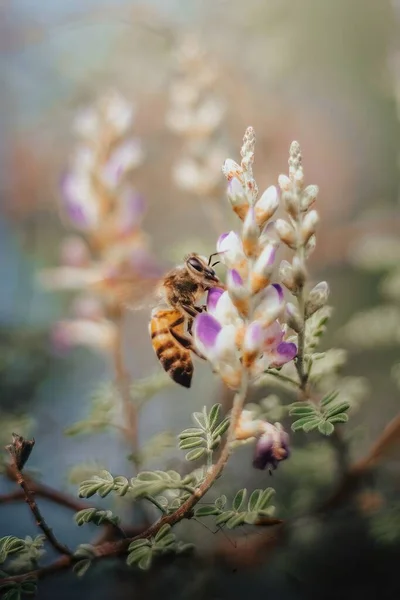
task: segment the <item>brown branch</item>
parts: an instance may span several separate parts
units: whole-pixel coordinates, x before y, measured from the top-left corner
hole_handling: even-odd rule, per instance
[[[202,498],[221,474],[228,460],[232,450],[232,442],[235,438],[235,430],[246,398],[248,381],[246,373],[243,378],[241,391],[236,396],[232,410],[229,429],[226,442],[217,463],[211,467],[205,479],[190,497],[173,513],[165,516],[145,530],[137,533],[132,537],[114,541],[107,541],[93,548],[95,559],[115,557],[125,554],[131,542],[143,538],[148,539],[156,535],[163,525],[167,524],[172,526],[185,518],[191,518],[194,507]],[[72,565],[77,559],[71,555],[65,560],[60,560],[47,567],[16,576],[11,576],[2,580],[2,583],[23,581],[24,578],[31,577],[40,578]]]
[[[41,513],[37,504],[33,493],[30,489],[21,471],[18,467],[14,455],[10,452],[14,462],[13,467],[15,474],[15,481],[19,484],[23,491],[27,503],[35,519],[37,524],[43,532],[46,537],[55,550],[64,555],[71,555],[71,551],[64,545],[57,540],[52,530],[47,524]]]
[[[90,507],[89,505],[66,493],[57,490],[47,485],[37,481],[25,474],[24,478],[32,493],[39,497],[41,497],[61,506],[63,506],[77,512]],[[0,504],[4,504],[16,501],[25,500],[25,495],[23,491],[18,490],[9,494],[0,495]],[[5,475],[12,481],[16,481],[16,476],[15,471],[12,465],[6,465]]]

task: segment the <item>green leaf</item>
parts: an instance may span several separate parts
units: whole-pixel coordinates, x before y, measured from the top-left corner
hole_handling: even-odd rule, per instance
[[[220,436],[222,437],[224,433],[228,430],[230,422],[230,420],[227,416],[219,425],[217,425],[213,431],[212,435],[214,439]]]
[[[336,399],[339,393],[339,391],[333,391],[326,395],[320,402],[321,407],[325,407],[326,406]]]
[[[225,523],[232,517],[236,514],[235,511],[231,511],[233,510],[224,512],[215,519],[216,526],[217,525],[221,525]]]
[[[137,475],[136,480],[136,481],[145,482],[151,482],[155,481],[159,482],[163,477],[160,473],[159,471],[142,471]]]
[[[252,493],[249,499],[248,504],[248,512],[252,512],[256,510],[261,496],[262,496],[263,492],[263,490],[259,489],[255,489]]]
[[[205,448],[200,448],[189,451],[184,458],[189,461],[193,461],[198,459],[202,457],[205,454],[206,450]]]
[[[244,488],[240,490],[239,490],[235,496],[232,503],[232,507],[235,511],[239,511],[246,499],[247,494],[247,490],[248,489]]]
[[[8,555],[20,552],[25,549],[25,541],[14,536],[7,536],[0,539],[0,564],[4,563],[8,556]]]
[[[218,422],[221,409],[222,405],[217,403],[211,409],[208,416],[209,426],[210,431],[213,431]]]
[[[149,540],[145,538],[141,538],[131,542],[128,548],[129,553],[130,552],[138,548],[147,546],[148,547],[152,546]]]
[[[294,432],[298,431],[303,429],[304,425],[311,422],[315,420],[316,419],[312,416],[308,416],[297,420],[292,423],[291,428]]]
[[[21,582],[20,586],[23,594],[31,595],[35,595],[37,591],[37,585],[36,580],[25,580]]]
[[[144,570],[148,570],[150,568],[152,560],[152,554],[149,552],[147,555],[143,556],[143,558],[139,561],[138,565],[140,569]]]
[[[266,509],[275,493],[275,490],[272,488],[267,488],[261,493],[257,502],[254,508],[254,510],[261,511],[259,510],[264,510]],[[249,506],[249,511],[251,510]]]
[[[220,497],[215,500],[215,505],[217,508],[222,510],[225,506],[227,501],[227,497],[225,495],[221,495]]]
[[[162,539],[158,540],[155,545],[154,548],[159,551],[164,551],[169,549],[168,547],[173,545],[176,541],[175,535],[172,533],[169,534],[164,536],[163,535]]]
[[[196,437],[192,437],[187,439],[182,440],[179,444],[179,448],[182,449],[187,449],[200,446],[205,444],[207,442],[203,439],[205,438]]]
[[[228,529],[232,529],[240,525],[244,524],[246,517],[247,513],[243,512],[238,514],[237,514],[227,521],[226,525]]]
[[[156,540],[154,541],[159,541],[161,539],[170,531],[171,527],[169,524],[164,524],[157,533],[154,538]]]
[[[4,600],[20,600],[21,598],[21,589],[19,585],[18,587],[14,587],[9,590],[4,594],[3,599]]]
[[[319,425],[318,426],[318,430],[319,430],[321,434],[328,436],[332,434],[334,430],[334,428],[333,424],[328,421],[321,421]]]
[[[313,406],[307,406],[303,407],[298,407],[290,408],[289,414],[292,416],[296,415],[297,416],[304,416],[308,415],[313,416],[316,414],[318,414],[316,408]]]
[[[198,517],[203,517],[213,515],[219,515],[221,511],[220,509],[215,506],[203,506],[195,509],[195,516]]]
[[[138,563],[144,558],[147,556],[151,556],[152,552],[151,547],[147,546],[142,546],[135,549],[131,552],[128,554],[126,562],[127,562],[128,566],[132,566],[133,564]]]
[[[321,418],[319,417],[312,420],[311,420],[303,426],[303,430],[305,433],[309,433],[309,432],[314,430],[318,428],[318,427],[321,422]]]
[[[92,478],[81,483],[79,489],[79,497],[84,497],[88,498],[92,496],[97,493],[102,497],[104,497],[110,493],[114,488],[114,478],[108,471],[104,470],[98,475],[94,475]]]
[[[85,576],[84,575],[90,567],[91,565],[91,560],[89,559],[84,559],[74,564],[73,568],[73,572],[79,577]]]
[[[80,544],[77,548],[74,553],[74,557],[81,558],[86,558],[93,559],[95,555],[94,547],[90,544]]]
[[[329,418],[329,422],[332,423],[344,423],[348,421],[349,419],[348,415],[346,413],[342,413]]]
[[[257,521],[259,517],[259,513],[255,511],[256,512],[247,512],[245,516],[245,523],[252,525]]]
[[[350,404],[347,402],[340,402],[332,407],[324,413],[325,418],[327,419],[334,416],[338,414],[344,413],[350,408]]]
[[[118,517],[114,516],[110,510],[101,510],[94,508],[88,508],[80,511],[75,514],[74,518],[78,526],[82,526],[83,524],[91,522],[98,526],[104,523],[110,523],[114,525],[118,524],[120,520]]]
[[[199,428],[188,428],[180,433],[178,436],[179,439],[184,439],[188,438],[201,436],[204,434],[204,430]]]
[[[203,431],[207,431],[207,417],[201,412],[194,412],[193,414],[193,418],[197,423]]]

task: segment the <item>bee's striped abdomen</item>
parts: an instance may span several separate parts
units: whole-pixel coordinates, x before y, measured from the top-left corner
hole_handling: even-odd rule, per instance
[[[185,349],[179,343],[170,333],[170,329],[172,329],[182,336],[184,335],[185,317],[180,311],[173,309],[161,309],[153,311],[150,323],[150,333],[152,340],[152,344],[158,358],[164,369],[174,381],[185,387],[190,388],[193,371],[193,366],[191,358],[190,351]]]

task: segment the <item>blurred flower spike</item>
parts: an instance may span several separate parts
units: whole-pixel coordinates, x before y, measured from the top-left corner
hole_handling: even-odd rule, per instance
[[[228,197],[235,212],[243,222],[241,234],[233,231],[221,235],[217,242],[217,251],[221,260],[228,269],[226,283],[228,289],[214,288],[208,292],[207,311],[197,316],[194,321],[193,332],[195,343],[199,351],[212,363],[213,369],[231,389],[238,390],[244,378],[253,381],[272,368],[279,368],[294,359],[297,353],[297,345],[285,339],[287,326],[281,324],[280,320],[285,313],[285,300],[282,286],[273,282],[273,273],[278,245],[277,235],[265,234],[266,229],[270,232],[274,225],[269,221],[278,207],[278,192],[272,185],[258,198],[258,188],[252,173],[255,141],[254,130],[250,127],[246,131],[241,152],[242,160],[240,165],[230,159],[225,162],[223,171],[228,181]]]
[[[53,337],[54,347],[56,351],[64,350],[74,345],[84,345],[104,351],[112,350],[115,337],[115,320],[121,316],[125,304],[136,303],[153,287],[161,272],[151,255],[147,237],[142,230],[142,223],[146,208],[145,200],[132,185],[132,172],[142,164],[144,156],[140,140],[129,136],[134,118],[134,107],[116,92],[112,91],[100,98],[94,105],[79,112],[74,123],[74,130],[79,137],[79,141],[66,172],[61,179],[61,212],[67,222],[77,233],[69,235],[62,241],[60,251],[60,266],[42,271],[40,275],[41,283],[49,289],[65,289],[79,291],[81,295],[73,305],[74,320],[64,320],[56,325]]]
[[[204,200],[212,202],[211,211],[216,230],[222,220],[219,203],[221,192],[220,166],[226,155],[226,149],[222,141],[222,133],[221,128],[226,112],[225,104],[215,91],[218,78],[218,70],[214,62],[206,54],[197,39],[190,34],[185,36],[177,48],[175,54],[176,77],[170,89],[170,103],[166,118],[167,127],[184,141],[180,156],[175,163],[173,169],[173,180],[177,187],[186,192],[199,196]]]

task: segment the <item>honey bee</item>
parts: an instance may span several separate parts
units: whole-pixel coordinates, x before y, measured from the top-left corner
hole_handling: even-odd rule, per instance
[[[153,347],[163,368],[174,381],[188,389],[191,385],[193,370],[193,365],[190,352],[194,353],[201,358],[204,358],[195,348],[190,337],[193,319],[206,308],[197,305],[202,295],[211,288],[216,286],[224,287],[213,269],[215,265],[209,265],[214,254],[208,259],[192,252],[185,259],[183,265],[176,267],[166,274],[159,288],[159,295],[167,306],[165,309],[159,306],[153,309],[149,326]]]

